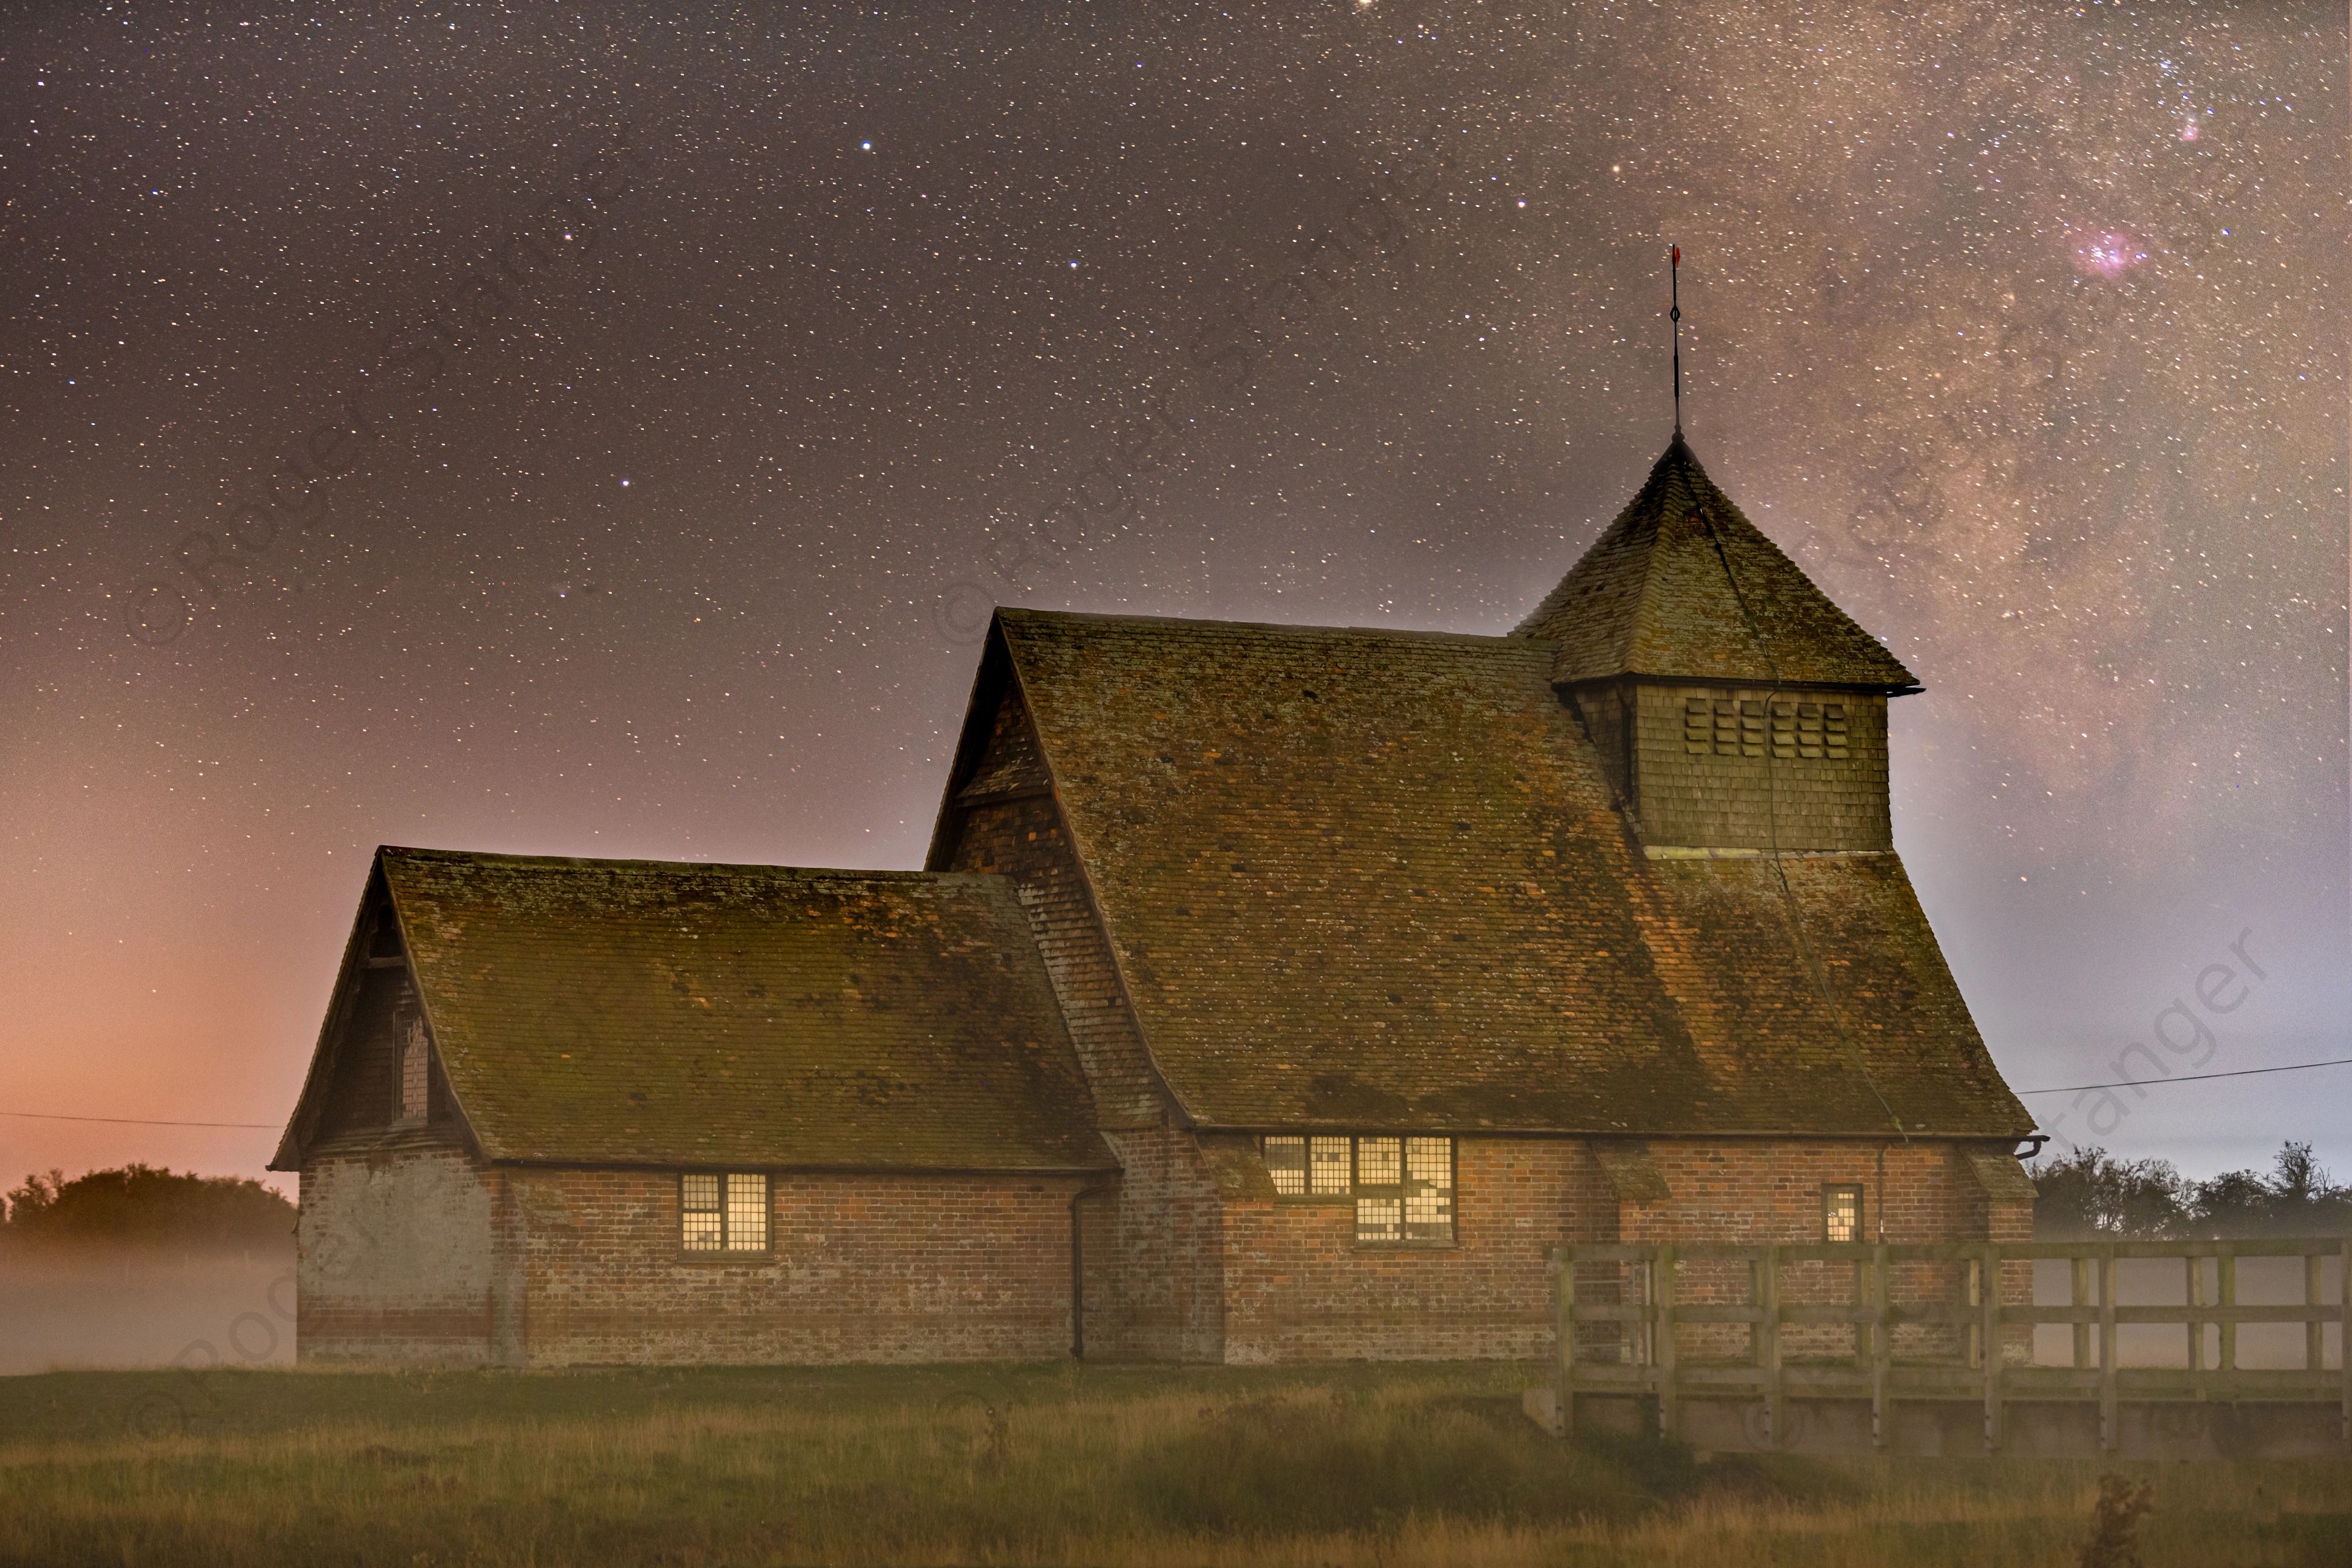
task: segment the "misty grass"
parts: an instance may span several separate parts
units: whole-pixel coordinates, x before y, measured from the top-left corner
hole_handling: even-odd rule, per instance
[[[2099,1466],[2027,1463],[1699,1458],[1672,1446],[1548,1439],[1517,1414],[1524,1368],[1356,1366],[1279,1371],[1001,1367],[640,1371],[551,1375],[412,1373],[67,1373],[0,1381],[0,1563],[512,1564],[895,1563],[1748,1564],[2069,1564],[2088,1529]],[[2123,1467],[2160,1478],[2158,1513],[2143,1531],[2149,1566],[2352,1562],[2352,1466]]]

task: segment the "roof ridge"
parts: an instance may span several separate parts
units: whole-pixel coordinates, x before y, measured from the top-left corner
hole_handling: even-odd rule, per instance
[[[677,861],[626,858],[586,858],[519,855],[498,852],[436,849],[382,844],[375,854],[404,860],[560,872],[616,871],[652,874],[682,873],[743,877],[748,879],[806,879],[939,882],[970,882],[983,879],[1002,880],[992,873],[925,871],[921,869],[822,868],[759,863]]]
[[[1253,632],[1275,636],[1357,637],[1402,641],[1519,646],[1546,644],[1548,639],[1519,637],[1513,633],[1487,634],[1434,629],[1235,621],[1197,617],[1129,616],[1096,612],[1048,610],[1020,606],[1000,606],[997,616],[1040,621],[1076,622],[1108,626],[1224,632]]]

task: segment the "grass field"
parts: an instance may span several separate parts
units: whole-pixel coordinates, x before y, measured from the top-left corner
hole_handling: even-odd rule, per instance
[[[947,1563],[1161,1564],[1782,1564],[2065,1565],[2088,1534],[2099,1466],[2018,1462],[1699,1458],[1674,1446],[1547,1438],[1517,1413],[1527,1369],[1486,1364],[1255,1370],[1013,1366],[501,1373],[58,1373],[0,1380],[0,1563],[74,1564],[517,1564]],[[2158,1481],[2158,1511],[2142,1529],[2147,1564],[2352,1564],[2352,1464],[2117,1467]]]

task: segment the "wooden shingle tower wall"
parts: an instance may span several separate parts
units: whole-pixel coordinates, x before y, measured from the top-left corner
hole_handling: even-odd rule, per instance
[[[1559,642],[1553,684],[1580,717],[1646,844],[1654,849],[1882,850],[1892,848],[1887,776],[1886,699],[1920,689],[1911,672],[1838,608],[1714,485],[1678,435],[1633,500],[1514,636]]]

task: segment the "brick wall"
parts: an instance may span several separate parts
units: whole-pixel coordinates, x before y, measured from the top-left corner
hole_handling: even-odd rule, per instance
[[[1456,1246],[1446,1248],[1358,1247],[1352,1204],[1255,1199],[1227,1203],[1224,1219],[1225,1360],[1248,1363],[1305,1360],[1533,1358],[1549,1354],[1552,1342],[1549,1250],[1565,1242],[1589,1239],[1614,1223],[1614,1199],[1588,1148],[1577,1140],[1459,1140],[1456,1152]]]
[[[1633,803],[1646,843],[1661,846],[1768,848],[1777,816],[1779,845],[1785,849],[1885,850],[1892,847],[1888,786],[1885,697],[1785,688],[1776,700],[1768,689],[1630,683],[1579,689],[1574,700],[1614,784]],[[1686,740],[1685,704],[1693,700],[1745,705],[1843,703],[1846,720],[1847,758],[1720,755],[1713,745],[1696,753]]]
[[[1884,1239],[1891,1243],[2016,1239],[2017,1217],[1990,1202],[1960,1150],[1950,1143],[1746,1141],[1652,1142],[1648,1153],[1673,1194],[1666,1204],[1622,1208],[1620,1238],[1628,1242],[1794,1243],[1822,1240],[1822,1194],[1825,1184],[1852,1184],[1863,1188],[1864,1240]],[[1780,1289],[1784,1303],[1841,1303],[1854,1300],[1854,1269],[1843,1264],[1805,1263],[1783,1266]],[[1953,1301],[1963,1297],[1964,1265],[1906,1264],[1890,1270],[1890,1290],[1896,1301]],[[1681,1266],[1679,1300],[1687,1302],[1751,1300],[1746,1265],[1710,1265],[1694,1260]],[[1854,1331],[1847,1325],[1786,1327],[1781,1341],[1784,1357],[1836,1357],[1854,1354]],[[1684,1354],[1744,1357],[1748,1344],[1745,1325],[1685,1326],[1676,1341]],[[1895,1353],[1906,1356],[1957,1354],[1960,1340],[1951,1329],[1916,1324],[1897,1329]],[[2023,1305],[2031,1299],[2029,1266],[2003,1271],[2004,1299]],[[1988,1224],[1997,1218],[2010,1235],[1988,1236]]]
[[[1881,1202],[1877,1144],[1822,1141],[1653,1142],[1646,1147],[1671,1195],[1663,1204],[1623,1205],[1589,1145],[1579,1140],[1464,1139],[1457,1142],[1456,1246],[1428,1249],[1357,1247],[1351,1205],[1243,1198],[1223,1204],[1223,1360],[1240,1362],[1343,1359],[1538,1358],[1552,1353],[1550,1248],[1565,1242],[1819,1242],[1824,1184],[1862,1185],[1867,1238],[1877,1238]],[[1989,1200],[1958,1152],[1948,1143],[1889,1147],[1883,1190],[1888,1241],[2021,1240],[2032,1220]],[[1748,1269],[1689,1262],[1681,1267],[1680,1300],[1748,1302]],[[1851,1268],[1801,1264],[1783,1268],[1783,1300],[1851,1300]],[[1686,1356],[1745,1356],[1746,1326],[1685,1326],[1676,1344]],[[1952,1266],[1919,1266],[1902,1272],[1897,1297],[1946,1300],[1959,1292],[1961,1274]],[[1853,1330],[1836,1326],[1786,1330],[1786,1354],[1852,1354]],[[1914,1328],[1897,1337],[1898,1354],[1951,1352],[1952,1335]],[[1587,1267],[1579,1291],[1586,1300],[1612,1300],[1608,1266]],[[2031,1279],[2021,1268],[2003,1268],[2004,1300],[2025,1301]],[[1589,1355],[1617,1346],[1616,1330],[1601,1325],[1580,1342]]]
[[[524,1169],[510,1173],[523,1242],[521,1352],[529,1365],[898,1362],[1060,1358],[1070,1351],[1070,1201],[1084,1179],[908,1174],[777,1174],[772,1178],[772,1252],[761,1255],[686,1254],[680,1247],[677,1177],[667,1172]]]
[[[437,1364],[751,1363],[1059,1358],[1070,1349],[1070,1202],[1085,1178],[781,1174],[772,1177],[772,1251],[746,1257],[688,1255],[680,1248],[677,1176],[669,1172],[482,1169],[418,1132],[391,1135],[366,1152],[325,1152],[303,1172],[299,1341],[301,1358]],[[1087,1354],[1093,1359],[1250,1363],[1350,1359],[1544,1358],[1552,1351],[1550,1248],[1572,1241],[1790,1243],[1822,1240],[1822,1187],[1834,1183],[1864,1188],[1865,1237],[1893,1241],[2025,1240],[2031,1206],[1990,1198],[1950,1144],[1887,1145],[1882,1183],[1877,1144],[1820,1141],[1651,1142],[1646,1152],[1670,1194],[1661,1203],[1625,1204],[1588,1143],[1576,1140],[1465,1138],[1457,1143],[1456,1245],[1438,1249],[1358,1247],[1351,1204],[1300,1204],[1238,1191],[1193,1132],[1160,1130],[1109,1134],[1125,1168],[1082,1203]],[[1688,1260],[1680,1268],[1680,1301],[1750,1300],[1748,1268]],[[1781,1272],[1783,1300],[1852,1300],[1851,1268],[1793,1264]],[[1685,1325],[1676,1342],[1685,1357],[1742,1359],[1748,1352],[1744,1325]],[[1897,1271],[1897,1300],[1952,1300],[1962,1291],[1958,1267],[1920,1264]],[[1783,1352],[1794,1359],[1854,1354],[1852,1328],[1816,1324],[1785,1331]],[[1579,1275],[1582,1300],[1639,1299],[1640,1287],[1601,1264]],[[1957,1353],[1950,1330],[1899,1330],[1898,1355]],[[1617,1331],[1601,1324],[1580,1340],[1580,1354],[1605,1358],[1622,1352]],[[2003,1268],[2003,1300],[2027,1300],[2030,1264]]]
[[[1111,1198],[1109,1273],[1105,1282],[1109,1302],[1089,1320],[1102,1324],[1100,1339],[1089,1330],[1089,1356],[1108,1360],[1217,1362],[1223,1359],[1225,1301],[1220,1275],[1228,1211],[1195,1135],[1181,1129],[1106,1132],[1123,1169]]]
[[[366,1149],[320,1150],[299,1174],[297,1354],[302,1361],[354,1361],[419,1364],[476,1364],[493,1360],[495,1310],[492,1220],[496,1178],[444,1139],[420,1131],[385,1137]]]

